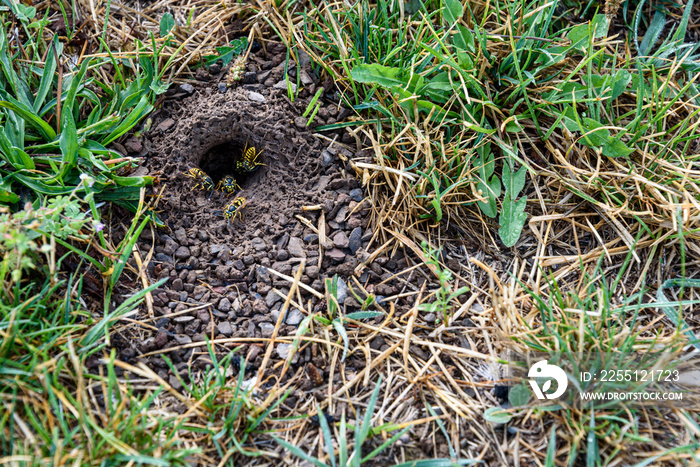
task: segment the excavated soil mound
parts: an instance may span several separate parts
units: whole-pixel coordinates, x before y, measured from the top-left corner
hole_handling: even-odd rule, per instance
[[[159,216],[168,227],[144,233],[138,245],[144,258],[153,247],[154,253],[147,269],[152,281],[168,277],[167,284],[153,292],[154,331],[138,337],[121,334],[114,338],[122,359],[144,361],[179,390],[180,385],[160,355],[169,355],[182,377],[211,363],[205,346],[195,346],[206,338],[233,341],[214,346],[217,353],[224,354],[242,343],[247,346],[241,354],[248,359],[249,369],[261,365],[264,338],[271,336],[291,282],[270,271],[292,276],[303,259],[305,263],[301,282],[323,295],[323,278],[339,275],[338,299],[348,312],[360,309],[360,305],[348,289],[349,277],[367,254],[371,233],[368,229],[369,202],[363,200],[363,191],[345,161],[355,156],[346,145],[334,142],[340,134],[320,135],[307,130],[305,119],[299,118],[309,99],[291,103],[283,90],[255,85],[222,91],[215,87],[196,90],[189,98],[166,100],[147,137],[128,147],[141,147],[149,173],[160,177],[157,191],[166,186],[158,205]],[[184,174],[194,167],[203,170],[216,182],[231,174],[241,186],[246,203],[241,218],[229,223],[220,213],[232,198],[194,188],[196,182]],[[393,271],[406,266],[407,259],[379,257],[356,278],[380,299],[400,293],[392,278]],[[259,161],[265,164],[253,172],[240,174],[235,167],[247,145],[263,152]],[[278,336],[293,336],[305,314],[291,306]],[[300,289],[304,312],[324,310],[326,305],[319,295]],[[308,351],[292,360],[298,366],[314,360]],[[273,358],[282,359],[290,345],[279,344]],[[318,225],[325,225],[326,243],[319,246]],[[319,357],[313,363],[323,375],[328,363]],[[330,106],[319,113],[337,116],[338,106]],[[384,341],[377,341],[372,347],[384,348]]]

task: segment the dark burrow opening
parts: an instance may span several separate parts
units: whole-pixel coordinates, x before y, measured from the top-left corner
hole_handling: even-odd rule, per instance
[[[237,169],[237,162],[243,160],[245,149],[253,145],[246,142],[240,142],[236,140],[230,140],[214,146],[203,155],[198,165],[206,174],[210,176],[215,186],[227,176],[232,176],[244,191],[260,180],[259,179],[262,171],[266,166],[261,166],[251,172]],[[265,154],[264,153],[257,159],[264,164]],[[257,153],[264,149],[256,147]]]

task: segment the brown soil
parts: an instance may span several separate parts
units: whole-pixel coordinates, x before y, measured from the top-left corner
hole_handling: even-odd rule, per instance
[[[121,333],[114,340],[123,361],[143,361],[179,391],[181,385],[160,355],[168,355],[186,382],[191,370],[201,370],[211,363],[206,346],[186,346],[209,339],[260,338],[260,342],[245,343],[239,354],[248,359],[248,368],[255,369],[262,364],[265,338],[270,337],[291,282],[271,273],[270,269],[291,277],[300,263],[306,262],[300,281],[323,295],[325,277],[340,276],[339,299],[346,313],[362,309],[347,284],[358,292],[349,279],[361,262],[367,259],[373,232],[368,227],[369,204],[347,161],[358,156],[342,141],[342,133],[312,133],[301,116],[310,98],[290,102],[284,90],[260,84],[250,84],[228,89],[210,85],[195,89],[189,97],[180,91],[165,101],[146,137],[139,141],[127,140],[125,147],[140,149],[149,173],[160,178],[156,191],[164,190],[158,206],[159,217],[168,227],[143,233],[138,246],[144,259],[153,246],[152,259],[147,268],[151,282],[168,277],[168,283],[152,293],[155,330],[141,335]],[[405,268],[409,261],[401,252],[393,257],[381,256],[355,276],[366,290],[377,295],[379,302],[406,289],[409,284],[392,278],[393,272]],[[244,190],[238,195],[247,198],[241,219],[229,224],[220,213],[230,198],[193,188],[196,182],[183,174],[194,167],[204,170],[216,183],[226,175],[233,175]],[[300,389],[309,390],[326,384],[331,365],[309,349],[292,363],[312,373]],[[266,165],[249,174],[236,173],[235,164],[247,144],[263,151],[261,161]],[[291,306],[279,336],[293,336],[305,314]],[[305,312],[326,310],[326,302],[303,288],[300,292]],[[319,110],[320,123],[331,123],[348,111],[332,103]],[[319,226],[322,216],[327,240],[320,246],[318,234],[296,216],[304,217],[311,226]],[[344,370],[364,367],[363,356],[349,357]],[[216,353],[223,356],[240,343],[232,342],[214,346]],[[371,344],[378,351],[388,347],[380,337]],[[273,352],[270,369],[283,352]],[[416,280],[411,289],[421,286]],[[259,70],[257,76],[268,74]]]

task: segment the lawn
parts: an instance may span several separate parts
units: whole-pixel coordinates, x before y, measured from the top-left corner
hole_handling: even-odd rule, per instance
[[[233,1],[5,2],[0,7],[0,404],[0,465],[391,465],[433,467],[459,465],[697,465],[700,461],[700,371],[697,367],[700,253],[700,91],[700,4],[664,1],[400,0],[343,2],[280,0]]]

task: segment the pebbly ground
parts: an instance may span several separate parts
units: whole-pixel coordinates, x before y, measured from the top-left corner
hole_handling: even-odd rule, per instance
[[[242,85],[225,87],[225,68],[217,74],[198,72],[199,86],[183,85],[173,89],[154,118],[151,130],[139,139],[132,137],[124,143],[124,151],[144,157],[146,170],[160,179],[154,190],[162,195],[157,208],[166,228],[144,232],[138,244],[142,257],[153,251],[147,274],[152,282],[168,277],[167,284],[153,292],[154,325],[151,332],[121,333],[113,339],[124,361],[142,360],[178,390],[182,386],[161,356],[168,355],[183,378],[211,363],[205,346],[186,347],[206,339],[261,338],[261,343],[247,343],[240,354],[246,356],[251,370],[262,364],[263,339],[271,336],[291,283],[269,270],[291,277],[302,260],[306,263],[300,281],[323,295],[324,279],[338,275],[338,299],[347,314],[362,307],[348,286],[358,265],[367,259],[373,237],[368,218],[370,204],[346,161],[360,157],[348,143],[355,143],[343,131],[313,132],[313,126],[333,123],[350,112],[328,98],[310,127],[301,116],[316,86],[311,81],[299,100],[290,102],[280,74],[284,54],[271,55],[275,46],[250,57]],[[376,295],[379,303],[407,288],[392,276],[409,262],[400,250],[392,257],[380,256],[355,276],[365,290]],[[215,184],[226,175],[234,176],[243,189],[237,195],[247,199],[240,218],[229,225],[220,212],[231,199],[199,189],[185,173],[195,166],[208,174]],[[321,385],[329,370],[327,362],[308,351],[292,360],[295,365],[303,365],[310,374],[306,386]],[[247,145],[263,152],[260,159],[265,165],[250,173],[237,173],[235,164]],[[278,335],[294,335],[305,314],[291,306]],[[304,312],[325,310],[326,302],[307,290],[300,289]],[[278,344],[274,359],[285,358],[289,349],[289,344]],[[216,352],[223,355],[239,344],[217,345]],[[313,73],[307,65],[299,68],[305,82]],[[380,336],[371,345],[379,351],[387,347]],[[319,238],[318,226],[325,226],[325,240]],[[356,364],[362,366],[364,361],[358,357]]]

